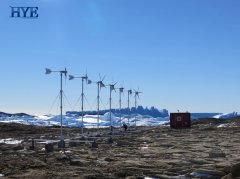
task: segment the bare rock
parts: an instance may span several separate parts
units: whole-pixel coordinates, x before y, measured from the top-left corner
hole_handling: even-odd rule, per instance
[[[220,149],[214,149],[209,152],[209,157],[212,158],[225,158],[226,156],[226,154]]]
[[[227,174],[229,175],[226,175],[220,179],[232,179],[232,175],[231,174]]]
[[[171,179],[171,177],[166,175],[158,175],[157,177],[160,179]]]
[[[22,146],[17,146],[13,147],[14,152],[15,151],[22,150],[25,148]]]
[[[231,171],[232,177],[240,177],[240,163],[238,163],[236,164],[231,167]]]
[[[82,164],[81,160],[77,159],[73,159],[70,161],[70,165],[77,166],[81,166]]]
[[[196,170],[195,173],[199,174],[208,175],[214,177],[219,177],[217,178],[225,176],[227,174],[225,172],[216,170],[212,170],[202,169],[198,169],[200,170]]]

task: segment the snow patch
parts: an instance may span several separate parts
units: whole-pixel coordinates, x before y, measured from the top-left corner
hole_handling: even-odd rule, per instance
[[[14,145],[12,144],[18,144],[22,143],[22,140],[17,140],[10,138],[6,138],[8,139],[0,139],[0,145],[2,143]]]
[[[236,117],[240,116],[240,114],[237,113],[237,112],[234,112],[230,113],[226,113],[217,115],[212,118],[215,118],[220,119],[224,119]]]

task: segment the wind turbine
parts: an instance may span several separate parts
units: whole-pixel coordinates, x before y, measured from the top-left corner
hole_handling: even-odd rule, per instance
[[[130,123],[129,124],[130,113],[130,97],[132,94],[132,90],[128,90],[128,126]]]
[[[63,99],[62,101],[63,96],[62,83],[62,78],[64,74],[66,79],[67,74],[67,70],[66,68],[63,70],[57,71],[53,71],[50,69],[46,68],[46,70],[45,74],[47,75],[53,73],[53,72],[60,73],[60,82],[61,80],[60,85],[60,109],[61,113],[60,111],[61,121],[61,145],[63,145],[64,142],[62,132],[62,121],[63,117],[62,112],[62,107],[63,109],[62,105]],[[62,148],[64,147],[60,147]]]
[[[137,110],[137,97],[139,100],[139,94],[143,92],[138,91],[134,91],[135,103],[135,110]],[[136,115],[135,117],[135,128],[136,126]]]
[[[106,85],[110,87],[110,99],[109,97],[110,107],[109,105],[110,109],[109,109],[110,111],[109,116],[110,114],[109,118],[110,116],[110,130],[112,131],[113,130],[112,127],[112,117],[111,112],[112,108],[111,104],[112,106],[112,91],[115,91],[115,85],[118,83],[112,84],[114,83],[108,85]]]
[[[105,77],[105,75],[102,79],[100,75],[99,74],[99,79],[100,77],[99,81],[93,83],[96,83],[98,88],[97,89],[97,116],[98,130],[99,133],[99,111],[100,97],[100,92],[101,88],[105,87],[105,83],[104,85],[103,81]]]
[[[71,75],[69,75],[69,80],[74,80],[72,79],[78,78],[82,80],[82,85],[81,100],[81,111],[82,121],[81,132],[83,136],[83,117],[84,103],[84,80],[86,83],[86,85],[89,84],[93,83],[91,82],[93,81],[89,80],[87,74],[84,76],[78,77]]]

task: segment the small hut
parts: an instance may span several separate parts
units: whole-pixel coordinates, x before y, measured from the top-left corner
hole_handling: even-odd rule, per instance
[[[173,128],[179,129],[183,128],[187,128],[191,127],[191,114],[188,112],[183,113],[177,112],[179,113],[170,113],[170,127]]]

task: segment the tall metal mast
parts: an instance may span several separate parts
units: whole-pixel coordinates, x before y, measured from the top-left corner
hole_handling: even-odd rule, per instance
[[[100,83],[96,84],[98,85],[98,89],[97,98],[97,117],[98,129],[98,133],[99,131],[99,108],[100,98],[99,94],[100,96]]]
[[[84,76],[80,77],[76,77],[72,75],[69,75],[69,80],[73,80],[74,78],[78,78],[82,79],[82,84],[81,99],[81,114],[82,120],[81,131],[82,135],[84,131],[83,130],[84,125],[83,118],[84,114],[83,116],[84,106],[84,81],[86,81],[86,84],[91,84],[92,82],[93,81],[89,80],[87,74]]]
[[[120,124],[120,128],[122,124],[122,121],[121,116],[122,118],[121,114],[122,104],[122,100],[121,96],[123,92],[124,88],[122,87],[120,88],[119,89],[119,110]]]
[[[63,99],[62,101],[63,97],[63,93],[62,84],[62,80],[63,74],[64,74],[66,78],[67,72],[66,67],[65,70],[57,71],[53,71],[47,68],[46,67],[46,71],[45,74],[49,74],[53,72],[57,72],[60,73],[60,112],[61,128],[61,140],[63,140],[62,127],[63,114],[62,109],[63,111],[63,105],[62,107]]]
[[[139,94],[143,92],[136,91],[134,92],[135,102],[135,110],[137,110],[137,96],[139,99]],[[136,115],[135,117],[135,128],[136,126]]]
[[[108,92],[110,92],[110,96],[109,100],[110,104],[109,109],[110,125],[110,130],[112,131],[113,130],[112,125],[112,111],[111,113],[112,109],[112,91],[114,90],[115,92],[115,87],[116,83],[114,84],[109,84],[108,86],[110,87],[110,91]]]
[[[98,130],[99,133],[99,121],[100,115],[99,117],[100,113],[99,115],[100,108],[99,110],[100,106],[99,108],[100,104],[100,89],[106,86],[105,85],[103,82],[103,81],[105,77],[101,78],[101,77],[99,74],[100,80],[96,82],[93,82],[97,84],[97,116]]]
[[[128,126],[130,123],[129,124],[130,113],[130,95],[132,94],[132,90],[128,90]]]
[[[62,73],[63,75],[62,71],[60,74],[61,78],[61,82],[59,83],[61,83],[60,92],[60,109],[61,113],[60,111],[61,121],[61,139],[63,139],[62,132],[62,118],[63,120],[62,113],[62,108],[63,110],[62,103],[63,94],[62,85]]]

